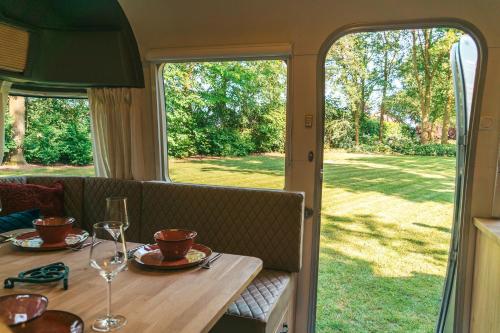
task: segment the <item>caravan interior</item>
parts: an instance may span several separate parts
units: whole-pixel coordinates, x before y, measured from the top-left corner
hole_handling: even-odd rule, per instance
[[[500,119],[500,33],[498,0],[455,1],[281,0],[228,1],[128,0],[1,0],[0,5],[0,276],[5,282],[0,292],[0,332],[214,332],[274,333],[295,332],[500,332],[500,181],[498,175]]]

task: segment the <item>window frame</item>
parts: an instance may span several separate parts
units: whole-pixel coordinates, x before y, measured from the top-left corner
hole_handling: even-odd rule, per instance
[[[286,78],[285,127],[285,141],[284,150],[285,157],[283,189],[287,189],[290,183],[291,157],[291,140],[292,120],[291,95],[292,91],[291,72],[292,55],[291,48],[285,47],[284,51],[274,52],[269,51],[264,47],[264,53],[257,55],[234,55],[226,51],[227,55],[214,55],[210,56],[211,48],[204,52],[205,56],[199,55],[193,56],[189,56],[177,50],[181,55],[167,57],[156,61],[155,67],[158,119],[159,140],[160,158],[162,166],[162,180],[173,183],[177,183],[170,177],[170,172],[168,156],[168,123],[166,117],[165,84],[164,86],[163,73],[165,64],[172,63],[207,62],[254,61],[259,61],[282,60],[286,65]],[[209,184],[215,186],[223,186],[219,184]],[[247,48],[238,48],[239,51]]]

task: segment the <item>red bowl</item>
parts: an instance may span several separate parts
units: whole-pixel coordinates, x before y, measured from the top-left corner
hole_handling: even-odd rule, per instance
[[[55,243],[64,242],[67,235],[71,232],[75,219],[71,217],[46,217],[48,218],[37,219],[33,221],[33,225],[34,225],[42,240],[46,243]]]
[[[166,229],[158,231],[154,234],[154,238],[157,243],[164,258],[164,260],[176,260],[184,258],[192,246],[197,233],[196,231],[185,230],[179,229]]]

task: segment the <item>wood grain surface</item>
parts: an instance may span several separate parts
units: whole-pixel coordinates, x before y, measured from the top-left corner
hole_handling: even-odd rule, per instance
[[[225,312],[228,305],[243,291],[262,268],[262,262],[259,258],[225,254],[208,269],[202,269],[198,267],[181,271],[145,271],[129,261],[129,270],[119,273],[112,285],[112,313],[124,315],[128,320],[128,324],[119,332],[169,332],[184,333],[207,332]],[[106,283],[96,270],[89,266],[89,247],[85,248],[77,252],[66,250],[51,252],[30,252],[17,249],[10,244],[0,244],[0,277],[3,281],[6,277],[16,276],[19,272],[55,262],[61,261],[70,267],[69,280],[69,289],[64,291],[61,282],[42,285],[18,284],[12,289],[0,289],[0,295],[19,293],[38,293],[49,297],[49,309],[66,310],[79,316],[85,321],[85,331],[90,333],[93,320],[101,314],[105,313],[106,301]],[[128,249],[137,245],[129,242]]]

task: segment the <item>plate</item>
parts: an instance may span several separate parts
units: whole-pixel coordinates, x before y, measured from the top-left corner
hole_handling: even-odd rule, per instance
[[[0,321],[10,326],[21,324],[40,316],[45,312],[48,304],[48,299],[44,296],[36,294],[13,294],[0,297]]]
[[[185,258],[179,260],[169,261],[163,260],[163,257],[157,244],[152,245],[147,245],[137,250],[134,254],[134,261],[140,266],[157,269],[166,270],[170,270],[181,269],[195,266],[204,262],[212,253],[212,249],[200,244],[194,244],[187,254]]]
[[[38,318],[25,324],[16,326],[11,328],[14,333],[84,333],[84,323],[81,318],[76,315],[69,312],[56,310],[47,310]]]
[[[44,243],[40,237],[37,231],[28,232],[20,235],[14,238],[12,242],[14,246],[33,251],[45,251],[65,249],[70,246],[76,246],[85,241],[89,236],[88,232],[78,228],[73,228],[71,232],[67,236],[64,242],[52,243]]]

